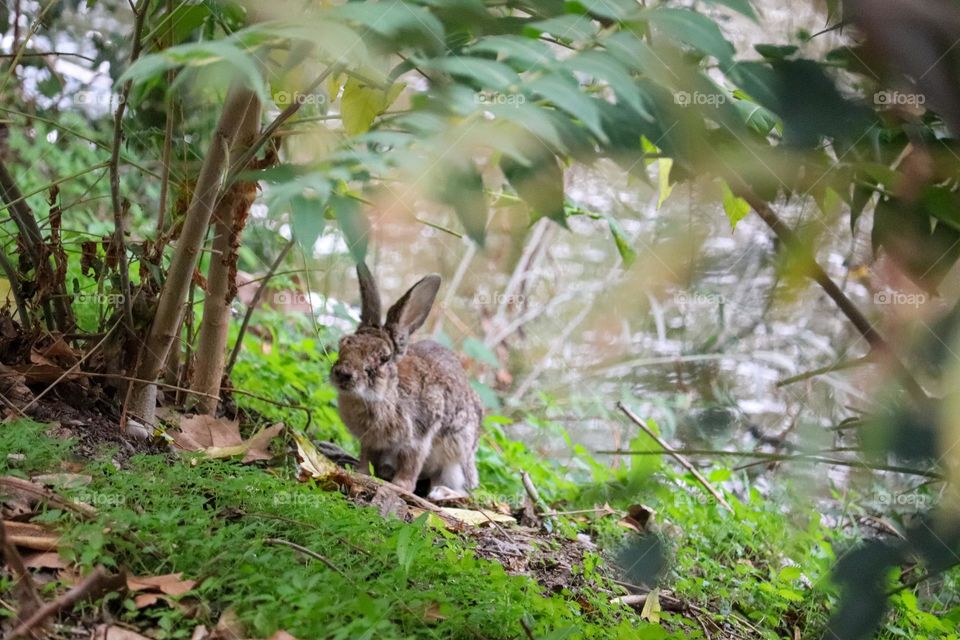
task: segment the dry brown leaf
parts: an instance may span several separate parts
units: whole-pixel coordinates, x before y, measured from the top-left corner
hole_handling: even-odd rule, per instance
[[[126,628],[113,625],[100,625],[94,631],[91,640],[150,640],[149,638]]]
[[[269,445],[270,441],[281,433],[285,425],[281,422],[262,430],[246,441],[247,451],[242,461],[246,463],[258,460],[268,460],[273,457],[269,450]]]
[[[166,596],[160,593],[153,592],[137,594],[134,598],[134,605],[137,610],[149,607],[160,601],[162,601],[168,605],[172,604],[171,600]]]
[[[211,640],[242,640],[244,637],[244,627],[236,613],[231,608],[223,612],[219,620],[210,637]]]
[[[39,552],[24,557],[24,565],[29,568],[40,568],[63,569],[69,566],[69,563],[56,552]]]
[[[203,451],[207,449],[216,447],[220,448],[236,446],[242,443],[238,422],[206,415],[196,415],[192,416],[181,416],[179,430],[170,433],[178,447],[188,451]]]
[[[445,620],[447,616],[446,616],[441,613],[441,609],[439,603],[435,602],[430,602],[423,614],[423,621],[427,624],[433,624]]]
[[[54,533],[37,524],[11,521],[4,521],[7,541],[16,546],[41,551],[55,551],[58,547],[59,537]]]
[[[194,629],[192,634],[190,640],[208,640],[210,637],[210,633],[204,625],[197,625]]]
[[[183,416],[180,421],[180,429],[169,432],[176,446],[182,450],[201,452],[209,457],[222,458],[243,455],[243,462],[268,459],[272,457],[268,450],[269,442],[284,429],[283,422],[262,430],[244,442],[240,434],[238,422],[204,415]]]
[[[142,577],[130,576],[127,577],[127,586],[130,591],[145,591],[149,590],[158,591],[171,596],[179,596],[194,588],[196,581],[182,579],[182,573],[176,573],[157,576]]]
[[[268,640],[296,640],[296,638],[287,632],[283,630],[277,630]]]

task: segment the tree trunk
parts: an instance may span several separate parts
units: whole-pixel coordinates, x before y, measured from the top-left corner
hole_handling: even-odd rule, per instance
[[[190,399],[198,412],[213,415],[219,404],[218,399],[223,375],[230,314],[230,304],[236,295],[236,260],[240,237],[250,208],[256,195],[256,183],[238,180],[229,187],[227,192],[218,204],[214,213],[215,233],[213,244],[213,252],[207,276],[207,293],[205,298],[197,348],[196,368],[190,387],[197,394]],[[237,157],[250,147],[259,132],[260,118],[259,100],[252,104],[231,150],[231,157]]]
[[[247,89],[232,88],[228,93],[223,110],[200,173],[159,299],[154,320],[140,354],[136,378],[147,381],[132,384],[126,412],[149,430],[155,423],[157,387],[155,383],[166,360],[170,347],[177,336],[189,287],[194,275],[213,210],[221,190],[221,183],[230,163],[229,150],[250,109],[259,109],[258,101],[254,93]]]

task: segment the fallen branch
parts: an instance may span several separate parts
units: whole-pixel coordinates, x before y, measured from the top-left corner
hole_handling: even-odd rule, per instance
[[[0,488],[7,488],[10,492],[32,495],[52,505],[75,512],[87,519],[95,517],[97,513],[93,507],[79,503],[73,502],[45,488],[30,481],[10,476],[0,476]]]
[[[651,429],[622,402],[618,402],[617,407],[633,422],[639,427],[658,444],[661,448],[691,473],[698,483],[702,485],[717,501],[723,507],[730,512],[734,514],[734,510],[724,498],[696,468],[693,464],[671,447]]]
[[[4,523],[0,519],[0,563],[9,566],[18,579],[15,584],[20,609],[17,613],[21,622],[24,618],[28,618],[43,605],[42,601],[36,589],[31,576],[14,544],[9,541]]]
[[[102,566],[97,566],[92,573],[57,599],[44,605],[19,625],[7,636],[7,640],[26,636],[48,618],[63,610],[68,609],[80,601],[86,599],[94,599],[103,594],[125,588],[126,582],[126,576],[122,571],[111,577]]]

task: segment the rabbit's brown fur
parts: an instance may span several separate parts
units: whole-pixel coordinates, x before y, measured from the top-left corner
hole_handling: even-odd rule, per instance
[[[429,339],[408,345],[409,336],[426,320],[440,284],[439,275],[427,276],[416,284],[388,311],[386,321],[381,323],[379,294],[366,265],[360,264],[357,269],[362,301],[361,323],[356,332],[341,339],[338,360],[332,371],[332,380],[338,391],[338,410],[343,421],[361,443],[360,469],[365,472],[371,463],[376,474],[412,492],[419,478],[429,480],[432,495],[441,485],[461,494],[478,485],[475,456],[482,417],[482,406],[457,357],[450,350]]]

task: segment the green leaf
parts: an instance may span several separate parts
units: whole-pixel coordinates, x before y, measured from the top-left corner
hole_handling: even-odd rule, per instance
[[[533,37],[538,37],[543,33],[547,33],[562,41],[572,41],[587,42],[594,38],[599,30],[594,21],[587,16],[568,14],[532,23],[525,28],[524,32],[529,34]]]
[[[136,85],[160,75],[168,70],[181,67],[204,67],[215,64],[223,64],[229,71],[228,75],[255,91],[262,102],[270,100],[269,92],[256,57],[251,53],[237,46],[237,38],[223,40],[179,45],[139,59],[124,72],[117,81],[117,87],[131,79]]]
[[[341,116],[344,128],[349,135],[356,135],[368,131],[376,117],[383,113],[396,96],[403,88],[402,84],[394,85],[391,89],[391,95],[381,89],[369,86],[351,76],[345,83],[341,100]],[[395,90],[399,86],[399,91]]]
[[[462,349],[465,355],[479,362],[487,365],[496,369],[500,369],[500,363],[492,350],[482,341],[468,336],[463,342]]]
[[[554,61],[554,57],[548,46],[540,40],[516,35],[486,36],[463,51],[470,53],[484,53],[495,54],[498,60],[507,60],[523,70],[545,67]]]
[[[799,579],[803,573],[801,567],[793,565],[788,565],[781,569],[778,575],[778,579],[782,581],[793,581]]]
[[[516,72],[505,64],[481,58],[465,56],[456,56],[429,61],[427,68],[443,71],[459,78],[468,80],[481,87],[495,89],[504,89],[520,83],[520,79]]]
[[[567,79],[555,73],[549,73],[528,83],[529,90],[552,102],[557,108],[580,120],[602,142],[607,143],[608,139],[602,127],[600,110],[593,100],[585,95],[575,81]]]
[[[658,187],[659,191],[657,207],[659,209],[672,192],[673,185],[670,182],[670,174],[674,161],[670,158],[660,158],[657,160],[658,166]]]
[[[482,247],[485,243],[488,209],[481,176],[472,162],[450,168],[441,180],[441,186],[436,190],[438,201],[453,207],[468,237]]]
[[[310,254],[326,223],[323,213],[325,204],[322,200],[297,195],[290,200],[291,214],[291,224],[294,236],[306,252]]]
[[[617,249],[626,268],[630,267],[636,259],[637,255],[635,251],[630,245],[628,238],[617,220],[611,216],[604,216],[607,222],[614,240]]]
[[[350,2],[336,7],[329,11],[331,15],[354,23],[364,31],[368,30],[379,34],[393,41],[398,45],[417,47],[433,53],[438,53],[444,50],[444,26],[433,13],[426,9],[407,2],[390,1],[388,2]]]
[[[355,262],[360,263],[364,261],[367,251],[369,228],[367,218],[360,209],[359,204],[355,199],[339,194],[335,194],[330,197],[329,205],[344,235],[349,250]]]
[[[535,214],[535,220],[544,215],[562,226],[567,227],[564,205],[564,194],[563,171],[559,162],[552,154],[543,154],[528,166],[507,155],[501,161],[500,166],[510,184],[521,198]]]
[[[705,15],[684,9],[679,9],[658,7],[644,11],[643,16],[662,33],[707,55],[711,55],[724,65],[732,62],[735,51],[733,46],[723,35],[716,23]]]
[[[721,184],[723,194],[722,199],[723,207],[731,226],[731,229],[735,229],[739,221],[749,214],[750,210],[750,206],[747,201],[735,195],[730,188],[726,181],[722,181]]]
[[[608,53],[602,53],[598,51],[585,51],[573,56],[563,63],[572,70],[590,75],[597,79],[604,80],[614,92],[619,100],[625,102],[639,114],[649,119],[653,119],[644,102],[644,96],[631,76],[629,70]]]
[[[629,20],[637,15],[639,11],[639,5],[635,2],[631,0],[569,0],[566,4],[567,11],[571,12],[581,8],[593,15],[602,18],[618,21],[625,21]]]
[[[754,49],[764,57],[770,59],[781,59],[789,57],[798,51],[799,47],[792,45],[782,45],[759,44],[754,45]]]

